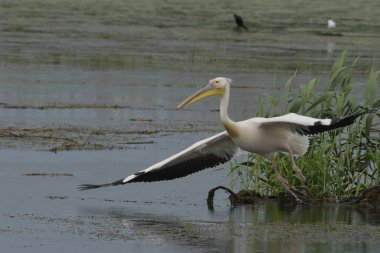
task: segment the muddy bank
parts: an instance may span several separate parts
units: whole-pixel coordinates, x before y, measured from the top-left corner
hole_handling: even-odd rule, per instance
[[[171,128],[167,126],[158,130],[156,124],[145,124],[144,128],[139,128],[135,130],[125,130],[105,128],[92,128],[63,126],[42,128],[24,128],[12,127],[0,129],[0,148],[11,149],[24,149],[55,152],[73,150],[103,150],[122,149],[135,148],[139,145],[147,145],[155,143],[162,136],[177,136],[184,133],[193,133],[206,132],[210,135],[219,131],[215,128],[196,128],[192,127],[182,128]],[[142,122],[151,122],[151,120],[146,120],[132,120]]]

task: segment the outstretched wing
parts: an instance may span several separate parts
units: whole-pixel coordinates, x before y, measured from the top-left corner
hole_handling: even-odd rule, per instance
[[[353,123],[356,118],[369,112],[365,111],[342,118],[330,119],[320,119],[308,117],[300,115],[293,113],[282,116],[264,120],[260,124],[260,128],[265,129],[283,129],[288,131],[295,132],[301,135],[311,135],[328,131],[347,126]]]
[[[112,186],[135,182],[148,182],[165,180],[169,180],[186,176],[193,173],[222,164],[230,160],[238,150],[238,148],[226,131],[225,131],[203,140],[197,142],[188,148],[160,162],[153,165],[146,169],[137,172],[123,179],[111,183],[98,185],[88,184],[84,184],[77,187],[81,190],[85,190],[108,186]]]

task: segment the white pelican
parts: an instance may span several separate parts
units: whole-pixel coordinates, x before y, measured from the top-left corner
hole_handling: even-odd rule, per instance
[[[227,112],[229,100],[230,88],[232,80],[224,77],[219,77],[209,81],[205,87],[180,103],[177,107],[178,109],[197,101],[210,96],[217,95],[221,96],[220,107],[220,115],[223,126],[227,130],[213,136],[197,142],[188,148],[160,162],[117,181],[111,183],[95,185],[93,184],[84,184],[79,186],[79,190],[85,190],[108,186],[113,186],[135,182],[148,182],[165,180],[169,180],[186,176],[192,173],[230,161],[239,148],[249,152],[259,154],[268,159],[273,165],[276,177],[287,190],[299,201],[300,201],[296,194],[291,191],[288,181],[280,175],[276,162],[271,154],[274,152],[284,152],[289,154],[293,169],[300,180],[305,181],[305,177],[294,161],[294,156],[300,156],[306,153],[309,143],[308,136],[346,126],[353,123],[356,118],[368,112],[362,112],[340,119],[320,119],[308,117],[292,113],[277,117],[269,118],[265,118],[257,117],[238,122],[232,121],[229,117]]]
[[[336,23],[331,17],[329,20],[328,18],[327,24],[327,28],[332,29],[332,28],[336,28]]]

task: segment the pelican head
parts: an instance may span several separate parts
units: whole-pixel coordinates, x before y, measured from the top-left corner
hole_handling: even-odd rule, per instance
[[[177,106],[177,110],[182,108],[183,107],[190,104],[207,97],[217,95],[224,96],[225,91],[226,87],[230,85],[232,81],[233,80],[223,77],[216,77],[218,78],[211,79],[207,85],[203,88],[184,100]]]

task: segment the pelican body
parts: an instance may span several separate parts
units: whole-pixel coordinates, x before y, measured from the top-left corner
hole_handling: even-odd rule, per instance
[[[220,117],[225,131],[205,139],[197,142],[188,148],[168,158],[145,169],[112,183],[95,185],[91,184],[84,184],[79,186],[79,189],[84,190],[130,183],[135,182],[148,182],[166,180],[182,177],[201,170],[222,164],[232,159],[239,149],[261,155],[269,160],[273,165],[276,177],[286,190],[288,190],[299,202],[300,200],[297,196],[290,188],[288,181],[282,177],[278,170],[276,162],[272,155],[275,152],[284,152],[289,154],[292,164],[292,168],[296,173],[300,180],[305,181],[305,178],[301,171],[295,163],[294,157],[300,156],[306,153],[309,145],[309,136],[315,134],[346,126],[352,124],[356,118],[368,112],[362,112],[340,119],[319,119],[300,115],[292,113],[277,117],[269,118],[254,117],[243,121],[236,122],[230,119],[228,113],[229,96],[232,80],[224,77],[219,77],[209,81],[205,87],[184,100],[177,107],[177,111],[185,106],[205,98],[216,95],[220,97]]]

